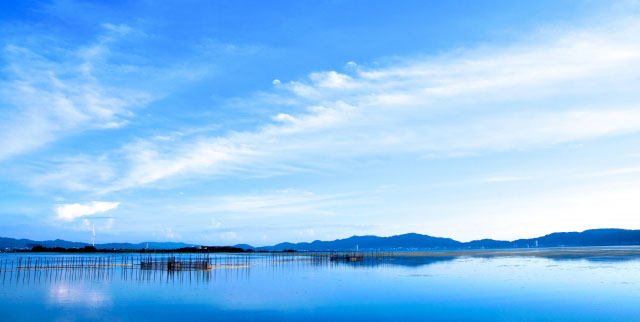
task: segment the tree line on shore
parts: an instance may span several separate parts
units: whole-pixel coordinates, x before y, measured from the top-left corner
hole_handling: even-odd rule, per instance
[[[242,253],[269,252],[267,251],[256,251],[252,249],[246,249],[229,246],[213,246],[191,247],[185,247],[173,249],[142,249],[138,250],[126,249],[98,249],[93,246],[86,246],[79,248],[47,247],[39,245],[35,245],[31,249],[25,250],[15,250],[15,252],[28,252],[75,253]]]

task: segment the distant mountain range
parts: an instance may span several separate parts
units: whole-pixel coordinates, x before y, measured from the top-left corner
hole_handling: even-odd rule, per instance
[[[348,238],[331,241],[321,241],[317,240],[309,243],[281,243],[273,246],[255,247],[246,244],[234,245],[234,247],[246,249],[277,251],[281,250],[320,251],[381,250],[391,251],[432,250],[521,248],[548,247],[606,246],[640,245],[640,230],[608,229],[594,229],[581,232],[562,232],[549,234],[541,237],[511,241],[504,241],[488,239],[476,240],[468,242],[461,242],[451,239],[411,233],[387,237],[369,236],[353,236]],[[0,249],[7,249],[30,248],[36,245],[47,247],[80,248],[90,244],[60,240],[35,241],[26,239],[0,238]],[[142,249],[147,247],[147,243],[132,244],[128,243],[95,244],[97,249]],[[171,249],[196,246],[192,244],[169,242],[148,242],[148,249]]]
[[[66,241],[61,239],[41,241],[37,241],[26,239],[17,239],[0,237],[0,249],[20,249],[31,248],[36,245],[52,248],[54,247],[71,248],[80,248],[91,245],[86,243]],[[98,249],[126,249],[137,250],[147,248],[147,242],[135,244],[129,243],[113,243],[97,244],[94,246]],[[148,242],[148,249],[172,249],[195,246],[195,245],[178,242]]]
[[[562,232],[549,234],[541,237],[529,239],[521,239],[513,241],[504,241],[488,239],[476,240],[468,242],[461,242],[448,238],[435,237],[413,233],[399,235],[388,237],[366,236],[353,236],[348,238],[331,241],[316,241],[309,243],[282,243],[272,246],[252,248],[248,245],[236,245],[236,247],[260,250],[283,250],[287,249],[296,250],[320,251],[335,250],[339,251],[354,250],[394,250],[398,251],[419,250],[473,249],[490,249],[513,248],[548,247],[607,246],[640,245],[640,230],[608,229],[594,229],[581,232]]]

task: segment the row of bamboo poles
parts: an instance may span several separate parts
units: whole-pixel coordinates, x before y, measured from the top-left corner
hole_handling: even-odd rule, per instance
[[[306,262],[319,263],[331,261],[340,262],[373,263],[392,259],[394,255],[389,252],[301,252],[297,253],[279,252],[278,253],[248,254],[243,253],[218,255],[200,254],[124,255],[96,256],[91,257],[70,255],[66,256],[9,256],[0,259],[0,272],[15,271],[44,270],[103,269],[117,267],[144,269],[177,270],[208,270],[218,268],[246,268],[254,264],[284,263],[291,262]]]
[[[392,253],[317,252],[313,253],[280,253],[208,255],[204,254],[148,255],[117,255],[88,257],[72,255],[66,256],[24,256],[24,255],[0,257],[0,270],[2,284],[42,282],[110,280],[117,276],[122,280],[142,282],[193,283],[207,282],[217,278],[236,278],[250,275],[250,267],[268,269],[284,270],[314,266],[360,266],[373,267],[391,264]],[[358,258],[352,261],[348,258]]]
[[[139,283],[156,283],[160,282],[185,284],[186,283],[206,283],[212,280],[223,278],[232,278],[236,279],[249,276],[250,270],[241,268],[218,270],[195,270],[185,271],[151,270],[135,269],[126,266],[116,269],[105,266],[99,268],[86,266],[72,269],[46,269],[36,270],[32,269],[28,270],[9,270],[0,272],[0,285],[16,285],[21,284],[25,285],[46,283],[51,284],[60,284],[80,282],[93,282],[117,280],[121,281]]]

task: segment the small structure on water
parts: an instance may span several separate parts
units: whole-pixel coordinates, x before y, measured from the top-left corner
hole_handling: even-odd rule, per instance
[[[157,259],[150,257],[141,259],[140,264],[140,269],[147,270],[166,270],[170,271],[189,270],[209,270],[213,268],[213,266],[209,258],[200,257],[195,259],[189,258],[167,257]]]
[[[363,261],[364,257],[362,254],[336,254],[330,256],[330,261],[340,261],[355,262],[359,262]]]

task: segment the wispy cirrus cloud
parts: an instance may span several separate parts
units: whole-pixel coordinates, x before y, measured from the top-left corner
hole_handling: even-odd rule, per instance
[[[349,63],[347,72],[329,71],[311,73],[306,81],[274,82],[274,92],[257,95],[245,101],[249,104],[264,104],[281,111],[256,129],[213,136],[179,136],[160,142],[153,138],[139,138],[106,157],[118,161],[113,178],[91,182],[92,190],[106,192],[137,187],[174,177],[237,175],[263,176],[332,166],[344,160],[366,156],[414,155],[454,155],[542,148],[565,143],[640,132],[640,95],[637,91],[640,68],[640,24],[636,17],[627,17],[619,22],[601,26],[546,32],[513,45],[456,52],[435,57],[409,58],[383,67],[366,67]]]
[[[354,193],[329,193],[290,189],[235,193],[210,193],[193,195],[189,193],[179,194],[174,198],[166,198],[160,203],[152,199],[138,199],[128,202],[126,207],[120,210],[120,227],[133,232],[148,232],[155,229],[154,222],[169,222],[179,216],[180,224],[174,226],[172,232],[194,240],[203,239],[215,244],[229,242],[235,239],[231,238],[235,233],[239,241],[246,242],[259,240],[261,236],[267,236],[275,242],[280,242],[283,233],[294,232],[301,238],[310,236],[310,228],[319,234],[335,237],[340,236],[350,229],[361,231],[376,225],[371,223],[337,224],[335,220],[349,218],[363,218],[362,209],[376,204],[380,196],[371,191]],[[340,213],[343,208],[353,209],[352,213]]]
[[[292,189],[283,190],[267,191],[250,193],[230,194],[210,194],[195,196],[190,196],[186,194],[179,194],[179,199],[168,199],[160,204],[154,201],[140,200],[130,206],[129,212],[141,213],[146,210],[156,214],[155,216],[175,216],[175,214],[189,214],[189,218],[183,218],[183,222],[210,222],[209,229],[227,228],[242,222],[251,221],[261,218],[271,218],[281,220],[291,220],[302,214],[327,216],[335,214],[333,210],[347,204],[371,204],[371,196],[364,193],[343,193],[339,194],[317,193]]]
[[[6,43],[0,50],[5,62],[1,67],[5,75],[0,82],[0,112],[4,113],[0,125],[0,141],[4,142],[0,154],[0,160],[29,152],[61,138],[88,130],[119,128],[127,124],[129,118],[133,116],[133,109],[148,103],[151,99],[150,94],[140,91],[106,84],[97,76],[96,69],[104,68],[102,62],[110,53],[110,44],[131,32],[131,28],[124,25],[117,26],[105,24],[105,33],[92,44],[82,47],[62,49],[61,47],[35,46]]]

